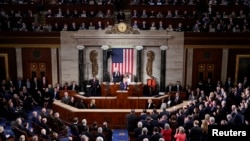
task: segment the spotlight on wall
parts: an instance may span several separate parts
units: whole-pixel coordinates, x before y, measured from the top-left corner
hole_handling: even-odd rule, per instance
[[[161,48],[159,49],[163,50],[167,50],[169,47],[167,45],[163,45],[159,47]]]
[[[134,47],[136,48],[134,49],[138,50],[142,50],[143,48],[144,47],[139,45]]]
[[[104,50],[108,50],[109,48],[109,46],[107,45],[103,45],[100,47]]]
[[[80,50],[82,50],[86,47],[82,45],[81,45],[77,45],[76,48]]]

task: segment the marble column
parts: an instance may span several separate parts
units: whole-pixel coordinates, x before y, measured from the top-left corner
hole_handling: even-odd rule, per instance
[[[193,75],[192,77],[193,70],[193,67],[191,67],[189,66],[193,66],[193,54],[194,56],[193,50],[195,49],[191,48],[188,48],[187,51],[187,57],[186,70],[187,68],[186,77],[186,85],[192,86],[192,79]],[[187,67],[188,65],[189,67]]]
[[[142,52],[143,46],[136,46],[135,48],[137,51],[136,66],[136,75],[134,81],[137,82],[142,82]]]
[[[58,70],[59,72],[57,65],[58,67],[58,59],[57,61],[58,57],[57,59],[58,53],[58,49],[56,48],[51,48],[51,56],[52,70],[52,84],[54,84],[58,82],[60,82],[57,73],[58,75]]]
[[[23,78],[23,74],[22,59],[22,49],[20,48],[16,48],[16,55],[17,69],[18,69],[17,73],[17,77],[19,78]]]
[[[109,46],[108,45],[104,45],[101,47],[103,51],[103,63],[102,61],[103,65],[103,82],[110,82],[110,77],[108,71],[108,52]]]
[[[79,78],[79,94],[84,94],[85,90],[85,86],[84,82],[85,84],[84,77],[84,50],[85,46],[81,45],[77,45],[78,53],[78,62]]]
[[[166,55],[166,51],[168,48],[168,46],[162,45],[164,46],[160,46],[161,52],[161,60],[160,75],[160,93],[158,94],[165,94],[165,90],[166,84],[165,85],[166,77],[166,57],[167,59]]]
[[[227,48],[223,48],[222,61],[223,62],[221,68],[221,82],[225,82],[227,78],[227,73],[228,59],[228,55],[229,49]]]

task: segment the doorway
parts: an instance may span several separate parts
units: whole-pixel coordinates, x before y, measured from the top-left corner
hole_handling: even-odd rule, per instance
[[[46,71],[47,71],[46,67],[46,63],[30,63],[30,74],[31,78],[37,77],[38,78],[43,78],[41,77],[46,76]]]
[[[209,79],[215,80],[214,79],[214,67],[215,65],[210,63],[206,64],[208,63],[204,63],[200,64],[197,65],[199,65],[198,68],[199,68],[198,73],[198,80],[205,81]]]

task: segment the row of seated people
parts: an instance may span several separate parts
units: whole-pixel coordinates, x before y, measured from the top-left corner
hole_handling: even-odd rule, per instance
[[[30,17],[34,17],[34,12],[32,10],[28,9],[28,10],[26,9],[25,11],[17,10],[12,9],[10,10],[1,9],[0,12],[0,17],[3,18],[21,18]]]
[[[0,30],[3,31],[33,31],[42,32],[61,31],[69,31],[86,30],[90,29],[91,30],[104,30],[104,29],[113,25],[113,20],[111,19],[94,19],[90,18],[80,19],[74,18],[70,20],[65,21],[64,19],[51,18],[47,19],[47,24],[43,24],[37,23],[34,22],[34,19],[28,18],[23,19],[21,18],[22,19],[8,20],[3,20],[0,25]]]
[[[89,104],[84,101],[83,99],[79,99],[75,100],[76,99],[72,96],[69,96],[68,92],[67,91],[65,92],[64,93],[63,97],[60,98],[62,103],[67,104],[74,107],[81,109],[96,109],[97,107],[96,102],[95,104],[95,99],[91,99],[90,103]]]
[[[47,12],[46,17],[97,17],[104,17],[109,18],[113,16],[114,11],[114,7],[112,6],[87,6],[85,7],[81,6],[59,5],[49,5],[44,8]]]
[[[172,21],[157,19],[153,21],[149,19],[148,20],[134,19],[131,27],[136,28],[143,30],[166,30],[169,32],[175,31],[178,32],[249,32],[249,24],[248,19],[243,19],[239,20],[239,19],[231,21],[225,20],[221,20],[215,19],[215,21],[202,21],[200,22],[199,20],[193,21],[195,20],[190,20],[188,24],[187,20],[186,22],[181,22],[181,20]]]
[[[112,137],[113,133],[112,129],[109,127],[107,122],[105,120],[102,125],[97,125],[99,124],[95,121],[90,125],[88,124],[87,119],[82,119],[81,122],[78,122],[78,117],[75,117],[72,122],[70,126],[71,133],[73,137],[76,141],[80,139],[82,135],[84,135],[91,141],[96,141],[97,136],[98,137],[102,137],[104,140],[105,141],[112,141]]]
[[[180,10],[175,9],[171,10],[157,11],[152,10],[148,11],[145,9],[141,10],[143,11],[138,11],[137,9],[133,9],[132,11],[131,9],[131,18],[183,18],[187,19],[188,18],[195,18],[195,19],[199,18],[199,14],[198,14],[197,10],[193,9],[180,11]],[[242,10],[223,11],[211,10],[206,13],[211,17],[226,18],[232,17],[233,18],[244,18],[249,17],[249,16],[246,10],[240,9]]]
[[[147,30],[166,30],[170,32],[172,31],[181,32],[249,32],[249,21],[247,18],[241,19],[236,19],[230,20],[230,18],[225,20],[214,18],[210,21],[210,19],[206,19],[204,16],[203,20],[192,20],[176,19],[172,20],[160,19],[133,19],[131,25],[134,29]],[[102,20],[98,21],[91,19],[87,19],[90,21],[86,23],[86,20],[76,19],[74,23],[74,19],[70,20],[65,23],[63,19],[60,20],[56,19],[48,19],[48,24],[37,24],[31,19],[26,19],[31,22],[25,22],[20,19],[15,22],[9,22],[9,21],[1,23],[0,30],[3,31],[36,31],[40,32],[63,31],[67,31],[90,30],[103,30],[106,28],[113,27],[112,20]]]
[[[49,0],[42,3],[40,1],[28,0],[17,0],[11,1],[5,0],[1,0],[0,3],[1,4],[15,4],[24,5],[22,4],[29,5],[40,5],[38,4],[42,5],[44,4],[61,5],[111,5],[113,4],[113,0],[65,0],[67,1],[63,0]]]
[[[48,10],[47,11],[45,17],[68,17],[66,18],[73,17],[83,17],[81,18],[89,17],[108,18],[112,18],[114,9],[112,6],[98,6],[100,7],[88,6],[84,7],[80,6],[76,7],[77,6],[72,7],[68,6],[52,6],[48,5],[43,8]],[[19,6],[21,5],[11,5],[11,7],[8,5],[1,5],[0,16],[2,18],[12,18],[14,17],[19,18],[34,17],[35,14],[39,14],[40,11],[35,9],[33,9],[37,7],[33,7],[25,5],[26,7],[27,8],[21,7]]]
[[[92,11],[94,10],[89,11],[83,10],[79,11],[75,9],[71,11],[68,9],[67,8],[64,12],[60,7],[57,11],[53,11],[50,9],[48,9],[46,14],[45,17],[48,18],[52,17],[63,18],[92,18],[96,17],[97,18],[112,18],[113,16],[113,12],[112,14],[110,9],[107,9],[105,12],[101,10],[97,11]]]
[[[112,26],[109,21],[106,21],[106,23],[104,23],[101,21],[99,21],[96,23],[89,21],[91,22],[86,22],[86,20],[82,21],[75,22],[69,23],[71,21],[68,21],[68,23],[53,22],[53,20],[49,20],[51,21],[47,23],[50,25],[48,26],[49,30],[47,31],[70,31],[87,30],[105,30],[103,29],[110,27],[108,26]]]
[[[32,111],[36,106],[51,107],[52,104],[54,100],[59,99],[60,99],[60,96],[59,91],[62,90],[73,90],[78,91],[80,86],[76,85],[76,81],[74,81],[66,86],[61,86],[59,83],[54,86],[53,85],[48,83],[44,76],[41,80],[35,77],[31,80],[27,78],[27,80],[18,79],[17,81],[11,80],[5,81],[7,80],[3,80],[1,84],[0,93],[0,100],[1,104],[0,109],[5,112],[4,113],[0,113],[0,117],[6,118],[7,120],[11,120],[16,118],[19,117],[26,119],[28,118],[28,112]]]
[[[14,133],[14,135],[16,139],[20,138],[20,136],[24,134],[26,137],[27,138],[32,138],[32,136],[37,135],[39,138],[47,140],[53,138],[53,134],[57,132],[58,136],[66,136],[68,131],[67,127],[63,121],[61,120],[59,116],[60,116],[58,112],[53,113],[53,110],[50,110],[48,115],[46,112],[46,110],[44,107],[39,114],[37,111],[32,111],[32,116],[28,119],[25,120],[21,118],[17,118],[16,120],[11,121],[11,126]]]
[[[33,13],[39,14],[39,12],[44,11],[46,11],[50,9],[53,12],[58,12],[60,9],[62,12],[66,12],[68,10],[73,12],[74,10],[78,11],[82,11],[84,10],[88,12],[93,11],[96,13],[99,11],[101,11],[105,12],[109,10],[109,12],[113,13],[114,11],[114,6],[110,5],[100,6],[86,6],[78,5],[80,6],[72,5],[51,5],[47,4],[43,5],[43,9],[37,9],[37,6],[35,5],[17,5],[15,4],[11,5],[5,4],[0,4],[1,6],[1,11],[3,11],[7,14],[11,14],[12,11],[16,13],[27,13],[27,11],[31,11]]]
[[[152,5],[150,6],[155,5],[199,5],[201,2],[194,0],[185,0],[187,1],[179,0],[130,0],[130,5]],[[246,0],[241,1],[239,0],[210,0],[206,2],[208,3],[206,4],[217,5],[248,5],[249,2]]]
[[[25,140],[32,140],[36,139],[45,141],[54,140],[60,140],[66,137],[70,140],[77,141],[81,140],[82,138],[86,138],[90,141],[96,141],[96,138],[100,136],[103,138],[103,141],[112,141],[112,130],[108,126],[108,124],[105,120],[102,125],[98,125],[97,121],[90,125],[87,123],[87,119],[83,119],[79,122],[77,116],[71,121],[63,121],[60,117],[60,113],[52,111],[54,109],[42,108],[38,108],[38,110],[31,111],[31,115],[28,119],[24,120],[24,119],[19,117],[11,121],[11,128],[14,133],[14,136],[10,136],[9,134],[4,131],[4,127],[1,125],[1,135],[0,139],[4,140],[12,138],[18,140],[21,138],[25,138]]]
[[[70,0],[72,1],[68,0],[67,1],[61,0],[57,0],[59,1],[54,0],[50,0],[50,2],[48,3],[58,5],[58,4],[61,5],[112,5],[114,4],[113,0]]]

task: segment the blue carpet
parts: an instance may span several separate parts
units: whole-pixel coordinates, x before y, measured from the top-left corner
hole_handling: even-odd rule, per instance
[[[115,129],[114,128],[113,133],[112,141],[129,141],[129,136],[127,130]]]
[[[10,134],[8,135],[14,136],[14,134],[10,126],[9,120],[8,122],[5,118],[1,118],[0,121],[0,126],[3,126],[4,128],[5,135],[6,134]]]

